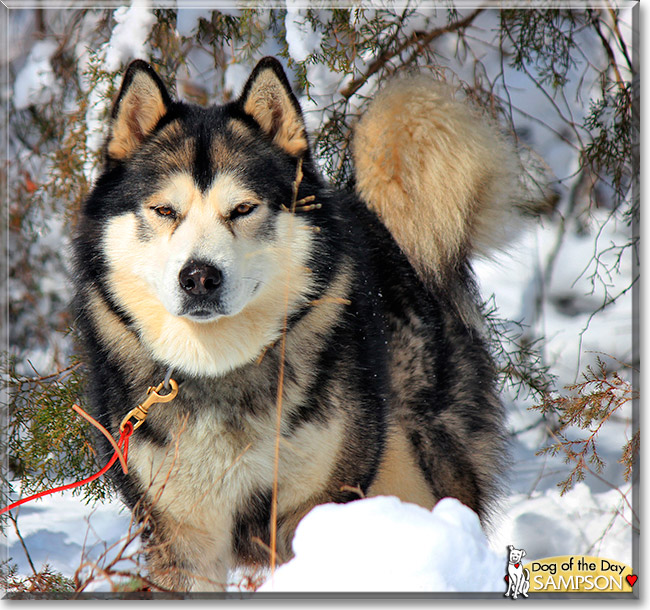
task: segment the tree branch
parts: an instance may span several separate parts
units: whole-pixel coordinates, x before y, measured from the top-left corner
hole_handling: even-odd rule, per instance
[[[480,8],[475,10],[463,19],[439,28],[437,28],[427,33],[419,32],[415,32],[403,42],[394,50],[387,50],[380,54],[368,67],[365,73],[359,77],[353,80],[341,91],[341,95],[347,100],[363,86],[371,76],[378,72],[388,61],[399,55],[406,49],[414,45],[419,44],[424,47],[429,44],[435,39],[447,33],[453,32],[469,26],[478,15],[486,9]]]
[[[16,518],[11,512],[7,513],[10,520],[12,521],[14,528],[16,534],[24,551],[29,564],[35,576],[38,577],[38,573],[33,563],[25,542],[19,530]]]
[[[625,82],[620,72],[612,47],[600,27],[600,16],[598,15],[592,18],[592,23],[595,30],[601,41],[604,50],[608,58],[611,67],[615,75],[615,78],[618,85],[622,92],[625,92]]]

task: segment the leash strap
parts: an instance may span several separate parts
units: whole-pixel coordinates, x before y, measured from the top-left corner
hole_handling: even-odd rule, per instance
[[[21,499],[0,510],[0,515],[28,502],[44,496],[82,486],[98,478],[107,472],[119,458],[124,473],[128,474],[127,461],[129,439],[135,430],[143,423],[147,416],[149,408],[154,404],[170,402],[175,398],[178,392],[178,383],[171,377],[173,369],[169,368],[164,381],[157,386],[148,388],[146,400],[134,408],[125,416],[120,425],[120,437],[116,443],[109,431],[80,407],[76,404],[72,405],[72,409],[102,432],[112,445],[114,453],[108,463],[100,471],[81,481],[71,483],[52,489],[43,491]],[[169,393],[165,394],[159,394],[163,387],[171,386]],[[133,417],[135,423],[130,422]]]
[[[82,486],[98,478],[106,473],[119,458],[125,475],[128,471],[126,465],[129,439],[134,430],[133,424],[127,421],[116,444],[108,431],[98,422],[77,405],[73,405],[73,409],[98,428],[110,441],[114,448],[114,454],[106,465],[98,472],[83,480],[64,485],[53,489],[43,491],[21,499],[13,503],[6,507],[0,509],[0,514],[7,512],[23,504],[44,496]]]

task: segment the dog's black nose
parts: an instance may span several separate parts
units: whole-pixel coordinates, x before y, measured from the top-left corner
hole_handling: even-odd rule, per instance
[[[194,296],[208,296],[214,293],[220,287],[222,280],[222,274],[220,270],[209,264],[200,261],[190,260],[181,271],[179,275],[179,281],[180,285],[185,292]]]

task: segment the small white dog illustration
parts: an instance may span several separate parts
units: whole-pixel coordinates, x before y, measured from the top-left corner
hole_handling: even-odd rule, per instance
[[[518,593],[527,598],[530,584],[529,579],[529,570],[523,568],[521,560],[526,554],[525,550],[521,549],[515,549],[513,545],[509,545],[508,574],[507,579],[508,587],[505,596],[509,596],[512,591],[512,599],[517,599]]]

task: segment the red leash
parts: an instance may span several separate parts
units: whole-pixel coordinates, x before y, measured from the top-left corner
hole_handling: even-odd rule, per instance
[[[98,472],[81,481],[71,483],[52,489],[43,491],[21,499],[0,510],[0,514],[7,512],[23,504],[41,497],[62,491],[82,486],[98,478],[107,472],[119,458],[123,470],[125,474],[128,472],[126,461],[128,453],[128,445],[130,436],[133,434],[134,428],[133,424],[127,421],[123,427],[120,437],[116,443],[110,433],[97,421],[75,404],[72,407],[76,412],[86,419],[101,431],[111,443],[115,451],[109,462]]]
[[[147,417],[148,411],[153,404],[170,402],[175,398],[178,392],[178,384],[171,376],[171,368],[165,380],[156,387],[149,387],[147,391],[147,397],[145,401],[134,408],[125,416],[120,425],[120,437],[116,443],[109,431],[76,404],[72,405],[72,409],[100,430],[113,446],[115,452],[106,466],[95,474],[83,480],[40,492],[17,501],[4,508],[0,509],[0,514],[7,512],[23,504],[38,498],[58,492],[82,486],[98,478],[107,472],[119,458],[124,473],[128,474],[127,459],[129,438],[133,433],[144,421]],[[160,394],[161,389],[167,386],[167,381],[172,386],[168,394]],[[136,420],[135,424],[129,421],[132,417]]]

